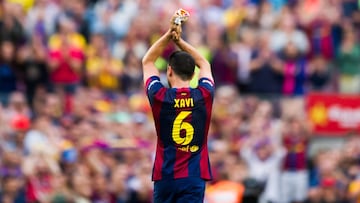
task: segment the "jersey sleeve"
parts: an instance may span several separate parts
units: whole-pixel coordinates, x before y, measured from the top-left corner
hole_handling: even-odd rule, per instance
[[[213,96],[214,96],[215,86],[213,81],[208,78],[202,77],[204,78],[200,78],[199,80],[199,84],[198,82],[200,88],[204,88]]]
[[[154,97],[159,90],[164,87],[161,82],[159,77],[157,76],[152,76],[148,78],[145,84],[145,90],[148,97],[150,101],[151,104],[152,102]]]

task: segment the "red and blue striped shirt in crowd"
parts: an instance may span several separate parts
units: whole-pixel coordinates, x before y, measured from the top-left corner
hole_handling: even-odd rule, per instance
[[[147,81],[145,86],[152,110],[157,134],[157,145],[152,177],[153,181],[168,179],[175,179],[191,177],[199,177],[205,180],[212,180],[208,153],[207,138],[214,95],[214,83],[210,80],[206,78],[200,78],[198,88],[168,88],[164,87],[157,76],[152,76]]]
[[[283,136],[283,146],[287,149],[287,153],[284,159],[283,165],[283,169],[289,171],[295,171],[306,170],[307,166],[307,159],[308,141],[306,137],[305,139],[305,135],[303,136],[295,136],[288,134]]]

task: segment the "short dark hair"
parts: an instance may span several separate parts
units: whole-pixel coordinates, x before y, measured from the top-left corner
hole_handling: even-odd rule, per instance
[[[169,58],[169,65],[171,66],[175,73],[177,75],[183,80],[190,80],[192,77],[194,73],[195,67],[195,61],[193,57],[188,53],[184,51],[176,51],[172,53]]]

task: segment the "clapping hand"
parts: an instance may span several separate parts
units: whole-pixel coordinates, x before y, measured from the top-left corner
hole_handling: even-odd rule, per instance
[[[182,29],[181,24],[182,26],[182,23],[187,21],[190,15],[189,12],[183,9],[178,9],[172,17],[170,22],[171,26],[170,28],[171,30],[171,34],[172,40],[177,41],[181,38]]]

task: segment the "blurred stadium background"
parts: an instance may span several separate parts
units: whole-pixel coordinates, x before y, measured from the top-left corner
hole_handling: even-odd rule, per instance
[[[209,137],[209,146],[214,179],[207,187],[205,203],[256,202],[313,202],[360,203],[360,195],[360,0],[163,0],[0,0],[0,202],[7,203],[35,202],[46,203],[50,202],[143,203],[151,202],[152,192],[151,172],[156,137],[150,110],[142,85],[141,59],[151,43],[168,28],[170,16],[179,8],[187,9],[192,15],[183,30],[183,37],[201,51],[211,63],[217,87]],[[166,57],[177,47],[170,45],[156,64],[160,70],[166,69]]]

